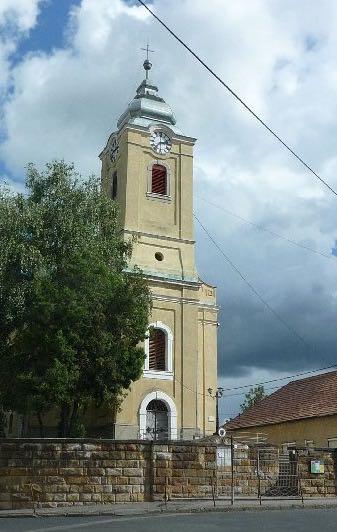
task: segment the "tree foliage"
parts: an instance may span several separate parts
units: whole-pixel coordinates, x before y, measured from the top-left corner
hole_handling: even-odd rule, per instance
[[[245,398],[244,402],[240,405],[241,411],[242,412],[246,411],[246,410],[260,401],[264,398],[266,394],[265,393],[264,386],[262,385],[258,385],[256,386],[251,388],[247,394],[245,394]]]
[[[28,194],[14,194],[3,187],[0,192],[0,396],[4,408],[24,414],[35,413],[43,426],[43,414],[56,407],[59,414],[59,436],[74,435],[81,415],[89,404],[117,406],[124,392],[141,374],[145,355],[140,343],[145,338],[151,304],[149,289],[139,270],[126,273],[132,245],[123,241],[118,223],[118,207],[101,189],[98,180],[92,178],[85,182],[80,180],[73,167],[61,162],[54,162],[47,165],[44,171],[39,171],[32,165],[28,166],[26,184]]]

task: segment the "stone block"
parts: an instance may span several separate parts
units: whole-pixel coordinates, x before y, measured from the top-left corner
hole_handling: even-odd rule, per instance
[[[118,460],[122,460],[126,458],[125,455],[125,451],[110,451],[109,454],[109,459]]]
[[[122,476],[120,477],[109,477],[110,483],[114,485],[126,485],[129,483],[128,481],[130,477]]]
[[[96,451],[92,452],[92,458],[100,460],[109,459],[110,455],[109,456],[109,451],[103,451],[99,450],[101,451]]]
[[[139,452],[140,450],[140,446],[141,445],[137,444],[126,443],[124,446],[125,450],[129,452],[130,451],[135,451]]]
[[[93,485],[83,485],[83,490],[80,492],[85,493],[94,493],[95,491],[95,486]]]
[[[91,452],[95,451],[99,451],[100,449],[100,448],[99,444],[82,444],[82,449],[85,451],[91,451]]]
[[[70,493],[68,494],[67,495],[66,500],[69,502],[75,502],[79,501],[79,497],[81,496],[77,493]]]
[[[67,495],[62,493],[57,493],[53,494],[53,501],[56,502],[65,502],[67,497]]]
[[[116,497],[115,499],[116,503],[119,502],[129,502],[130,500],[130,494],[128,493],[118,493],[114,496]]]
[[[69,488],[69,492],[72,493],[79,493],[83,491],[83,485],[70,485]]]
[[[143,476],[143,469],[141,468],[124,468],[123,471],[123,475],[126,476],[134,477],[139,476]]]
[[[171,461],[173,457],[172,453],[168,452],[156,452],[155,455],[155,459],[158,460],[166,460]],[[178,455],[179,457],[182,455]]]
[[[80,501],[84,502],[88,502],[92,500],[92,495],[87,493],[82,493],[79,495]]]
[[[112,493],[131,493],[132,491],[132,486],[126,485],[114,485],[116,486],[112,486]]]
[[[87,470],[87,474],[90,476],[105,476],[106,469],[102,467],[89,467]]]
[[[105,471],[106,476],[122,476],[122,469],[118,468],[106,468]]]
[[[111,459],[107,460],[103,460],[102,462],[102,465],[104,468],[109,467],[115,468],[116,466],[116,460],[112,460]]]
[[[133,485],[139,485],[143,483],[143,481],[142,477],[128,477],[128,484]]]
[[[84,472],[83,468],[75,467],[64,467],[66,468],[61,467],[59,470],[60,475],[69,476],[82,476]]]
[[[75,476],[69,476],[68,479],[68,483],[71,484],[87,484],[88,482],[88,478],[84,476],[79,476],[81,477]]]
[[[102,502],[105,503],[112,503],[116,502],[116,495],[111,493],[103,493],[102,496]]]

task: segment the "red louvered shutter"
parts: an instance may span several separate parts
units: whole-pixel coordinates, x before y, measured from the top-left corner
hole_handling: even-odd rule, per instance
[[[165,167],[161,165],[155,164],[154,164],[152,168],[152,183],[151,192],[155,194],[163,195],[167,195],[167,171]]]
[[[149,369],[156,371],[166,371],[166,339],[165,334],[162,330],[158,329],[152,329],[150,334],[149,343]]]

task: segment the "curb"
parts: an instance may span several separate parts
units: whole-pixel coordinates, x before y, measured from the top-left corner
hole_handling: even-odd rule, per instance
[[[137,517],[147,515],[147,516],[156,515],[204,513],[209,513],[213,512],[218,513],[225,512],[223,513],[250,511],[270,511],[286,509],[299,509],[303,510],[316,509],[337,509],[337,504],[321,503],[307,505],[293,502],[295,503],[280,505],[254,505],[220,506],[204,506],[188,508],[158,508],[151,510],[139,511],[135,510],[117,511],[108,510],[104,511],[92,511],[72,512],[68,510],[63,512],[55,512],[51,511],[47,513],[32,512],[16,513],[12,513],[16,511],[4,512],[0,512],[0,520],[4,518],[26,518],[79,517],[114,517],[117,519],[120,517]]]

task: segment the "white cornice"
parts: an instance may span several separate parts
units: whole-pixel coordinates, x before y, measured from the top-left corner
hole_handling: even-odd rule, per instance
[[[198,299],[186,298],[182,298],[171,296],[166,296],[159,294],[152,293],[152,297],[154,300],[167,302],[174,303],[196,305],[200,308],[211,310],[216,312],[220,309],[216,304],[212,303],[207,303]],[[199,321],[208,321],[203,319],[202,319]]]
[[[176,237],[161,235],[134,230],[127,229],[123,229],[123,232],[127,233],[127,234],[144,236],[150,238],[155,238],[163,240],[171,241],[176,242],[180,242],[188,244],[195,244],[195,240],[184,239]]]
[[[171,133],[172,137],[173,140],[177,140],[185,143],[194,145],[197,140],[196,138],[175,133],[167,124],[163,124],[163,128],[165,125],[165,129],[169,129]],[[149,128],[144,126],[139,126],[141,125],[136,126],[128,124],[126,124],[120,131],[126,130],[149,133]],[[154,123],[154,125],[160,125],[159,123],[157,124]]]

